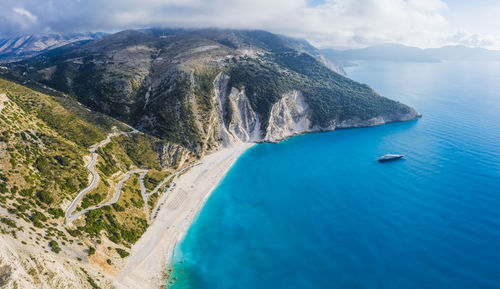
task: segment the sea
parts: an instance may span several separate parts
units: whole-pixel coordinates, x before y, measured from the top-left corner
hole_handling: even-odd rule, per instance
[[[413,288],[417,289],[438,288],[500,288],[500,62],[462,62],[425,63],[363,62],[346,69],[348,77],[371,86],[382,95],[409,105],[424,115],[421,119],[367,128],[347,129],[297,136],[276,144],[258,144],[242,155],[213,193],[175,251],[170,267],[174,271],[167,284],[168,288],[185,289],[296,289],[351,288],[370,289]],[[403,160],[378,164],[377,158],[386,153],[404,154]]]

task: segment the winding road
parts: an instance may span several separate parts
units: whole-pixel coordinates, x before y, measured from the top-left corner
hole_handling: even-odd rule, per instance
[[[106,139],[98,143],[91,146],[89,150],[91,154],[91,160],[86,167],[91,174],[92,179],[90,183],[87,187],[80,191],[70,204],[65,214],[65,222],[68,223],[79,217],[83,213],[90,211],[91,207],[74,214],[73,213],[77,206],[86,194],[93,190],[99,182],[100,178],[99,174],[95,171],[95,167],[97,163],[98,154],[95,152],[100,148],[108,144],[111,140],[111,138],[121,135],[129,135],[134,134],[140,132],[134,128],[129,132],[118,132],[115,126],[113,132],[107,135]],[[124,177],[129,178],[132,171],[126,173]],[[119,183],[119,187],[121,188],[121,186]]]
[[[147,204],[148,198],[155,193],[161,188],[171,179],[177,176],[192,167],[199,164],[199,163],[192,164],[170,175],[160,183],[148,194],[144,182],[144,178],[149,170],[147,169],[134,169],[127,172],[123,175],[118,184],[112,199],[104,203],[89,207],[75,213],[73,213],[78,205],[86,194],[93,190],[97,186],[100,179],[99,174],[94,170],[97,163],[98,154],[96,152],[98,149],[108,144],[111,140],[111,138],[121,135],[128,135],[138,133],[138,130],[132,128],[132,131],[128,132],[119,132],[114,128],[115,132],[109,133],[105,140],[91,146],[89,150],[91,153],[91,160],[86,167],[89,172],[91,173],[92,179],[90,183],[87,187],[80,191],[70,204],[65,214],[65,223],[67,224],[78,218],[82,215],[93,210],[114,204],[118,201],[121,195],[123,184],[129,179],[132,174],[140,173],[140,187],[141,193],[145,206],[146,217],[149,223],[151,221]],[[159,201],[153,212],[158,211],[160,203]],[[161,196],[165,196],[167,191],[166,189]]]

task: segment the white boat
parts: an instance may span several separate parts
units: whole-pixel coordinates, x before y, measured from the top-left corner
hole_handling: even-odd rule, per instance
[[[384,162],[396,160],[403,158],[403,155],[396,154],[392,154],[388,153],[383,156],[379,157],[378,160],[380,162]]]

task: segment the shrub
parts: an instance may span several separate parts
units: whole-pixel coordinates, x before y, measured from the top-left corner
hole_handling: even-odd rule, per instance
[[[55,156],[54,157],[59,164],[63,166],[69,166],[70,164],[70,159],[68,157],[64,156],[57,155]]]
[[[7,218],[1,217],[0,218],[0,222],[6,225],[11,228],[17,228],[16,223],[12,220]]]
[[[85,209],[93,205],[95,205],[103,201],[104,199],[104,198],[101,194],[97,193],[93,193],[95,194],[87,194],[83,199],[81,205],[81,207]]]
[[[125,208],[122,206],[116,203],[115,203],[113,204],[112,205],[113,209],[118,212],[122,212],[125,211]]]
[[[33,223],[35,227],[42,228],[43,226],[44,225],[40,222],[44,222],[47,221],[47,217],[42,213],[37,211],[33,211],[32,216],[31,214],[30,219]]]
[[[34,164],[38,171],[44,174],[47,172],[48,168],[48,163],[46,158],[42,156],[37,159]]]
[[[49,208],[48,211],[49,214],[53,216],[53,218],[55,218],[64,217],[64,213],[62,209],[60,208],[54,209],[56,208]]]
[[[49,192],[45,191],[40,191],[36,193],[38,194],[37,195],[38,199],[44,203],[48,204],[50,205],[54,200]]]
[[[58,243],[54,240],[52,240],[49,242],[49,246],[50,246],[52,251],[56,253],[59,253],[61,250],[61,248],[60,248]]]
[[[0,183],[0,194],[6,193],[8,191],[7,188],[7,184],[5,183]]]
[[[125,257],[129,256],[129,253],[126,251],[120,248],[116,248],[117,253],[119,254],[121,258],[125,258]]]

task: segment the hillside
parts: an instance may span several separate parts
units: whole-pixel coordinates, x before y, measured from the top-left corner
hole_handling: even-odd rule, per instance
[[[114,204],[88,213],[71,223],[64,224],[65,212],[77,193],[89,184],[88,171],[85,167],[89,160],[89,146],[102,141],[112,131],[131,131],[130,127],[109,117],[88,110],[72,99],[57,93],[49,95],[0,78],[0,226],[2,243],[9,244],[0,249],[1,288],[28,288],[40,282],[50,284],[50,288],[67,288],[73,286],[73,281],[78,280],[80,289],[90,287],[94,281],[105,287],[108,279],[123,263],[121,254],[125,254],[130,246],[138,240],[151,220],[151,214],[156,203],[158,195],[142,198],[139,174],[133,174],[124,182],[121,198]],[[112,138],[110,142],[98,150],[97,171],[101,179],[96,188],[90,191],[77,206],[76,212],[97,205],[114,197],[118,182],[124,180],[125,173],[134,169],[148,170],[144,176],[146,189],[151,191],[181,163],[170,160],[165,156],[161,160],[161,153],[157,149],[162,141],[146,134],[137,133],[132,135],[123,134]],[[102,274],[95,270],[101,268]]]
[[[392,121],[414,119],[418,114],[407,106],[380,96],[369,87],[351,80],[330,69],[319,51],[305,42],[261,31],[209,30],[128,30],[97,40],[58,54],[46,54],[11,66],[32,79],[74,96],[82,103],[94,109],[119,119],[145,132],[181,145],[198,154],[202,154],[220,143],[221,131],[217,135],[218,123],[224,123],[231,140],[277,141],[293,134],[321,130],[331,130],[337,127],[372,125]],[[302,107],[291,107],[286,104],[290,97]],[[280,113],[281,117],[273,116],[272,112]]]

